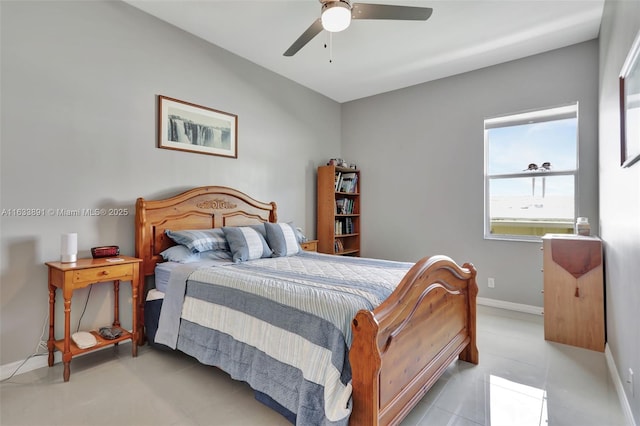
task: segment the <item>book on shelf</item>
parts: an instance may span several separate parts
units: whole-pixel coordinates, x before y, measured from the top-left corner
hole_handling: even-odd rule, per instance
[[[354,210],[355,200],[347,198],[342,198],[335,201],[335,206],[336,208],[335,213],[339,215],[350,214],[354,214]]]
[[[339,239],[335,241],[334,246],[334,252],[336,253],[340,253],[344,251],[344,249],[343,242]]]
[[[351,172],[349,173],[342,173],[340,181],[338,188],[338,192],[349,193],[357,193],[357,173]]]
[[[336,192],[351,193],[357,193],[357,188],[358,174],[354,172],[340,172],[335,172],[334,185]]]
[[[339,235],[351,234],[355,233],[355,229],[353,220],[350,216],[345,218],[335,219],[334,234]]]

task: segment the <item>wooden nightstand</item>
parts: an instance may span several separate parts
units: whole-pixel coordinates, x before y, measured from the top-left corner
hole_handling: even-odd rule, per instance
[[[308,241],[300,243],[301,246],[303,250],[313,252],[317,252],[317,246],[318,240],[308,240]]]
[[[52,366],[54,362],[54,353],[56,349],[63,353],[64,372],[63,377],[65,382],[69,380],[70,374],[70,362],[74,356],[127,340],[132,340],[132,356],[137,357],[138,330],[137,320],[138,290],[140,283],[139,267],[141,259],[125,256],[119,256],[115,258],[81,259],[73,263],[47,262],[48,270],[49,305],[50,309],[49,316],[48,365]],[[113,326],[121,329],[122,335],[116,339],[108,340],[101,337],[97,331],[90,331],[96,337],[97,345],[81,350],[71,339],[70,319],[71,315],[71,301],[74,290],[86,287],[92,283],[113,282],[114,290],[114,317]],[[120,328],[119,315],[119,283],[121,281],[131,281],[132,291],[132,333]],[[62,289],[64,301],[64,315],[65,319],[64,334],[64,339],[55,340],[54,332],[55,310],[55,293],[58,288]]]

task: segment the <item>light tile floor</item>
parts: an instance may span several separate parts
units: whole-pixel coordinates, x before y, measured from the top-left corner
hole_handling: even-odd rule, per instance
[[[63,383],[61,363],[18,375],[0,385],[0,422],[1,426],[24,425],[83,425],[289,425],[285,419],[256,401],[247,385],[234,381],[216,368],[204,366],[183,354],[158,351],[145,346],[140,348],[138,358],[131,358],[129,343],[75,358],[71,364],[71,381]],[[476,366],[460,361],[455,362],[403,422],[402,426],[425,425],[475,425],[510,426],[549,425],[614,426],[625,425],[625,420],[602,353],[544,341],[542,317],[479,306],[477,323],[480,364]]]

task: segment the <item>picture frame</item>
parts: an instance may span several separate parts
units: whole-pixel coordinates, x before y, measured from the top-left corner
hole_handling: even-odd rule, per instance
[[[638,32],[622,68],[619,79],[620,89],[620,122],[621,144],[621,167],[629,167],[640,160],[640,32]]]
[[[237,146],[238,116],[211,108],[180,100],[158,94],[158,148],[184,151],[233,158],[237,158],[238,152]]]

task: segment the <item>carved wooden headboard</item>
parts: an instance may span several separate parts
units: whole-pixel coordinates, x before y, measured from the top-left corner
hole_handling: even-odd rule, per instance
[[[135,231],[135,256],[142,259],[142,276],[154,275],[154,269],[157,263],[163,261],[160,252],[176,244],[165,235],[165,230],[201,229],[214,228],[226,226],[239,226],[267,222],[277,223],[277,208],[275,202],[266,203],[258,201],[239,191],[231,188],[218,186],[206,186],[192,189],[170,198],[159,200],[146,200],[138,197],[136,204]]]

